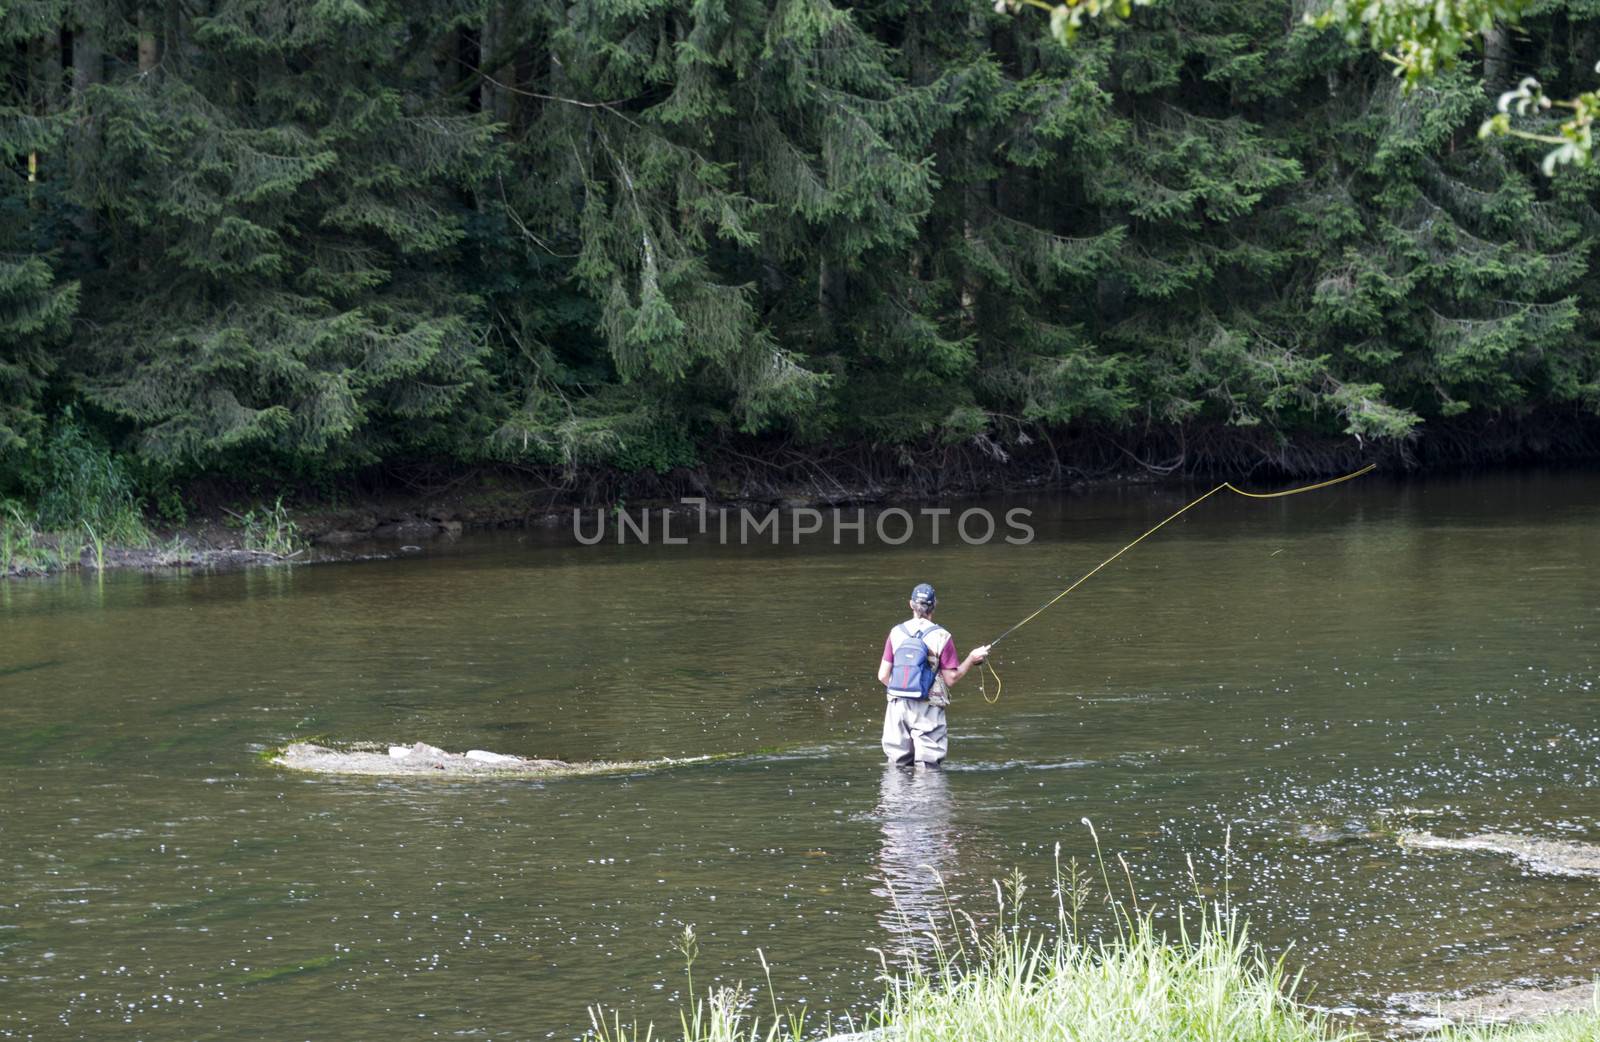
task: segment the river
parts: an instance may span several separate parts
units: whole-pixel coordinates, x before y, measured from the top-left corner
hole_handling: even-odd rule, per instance
[[[1188,863],[1208,896],[1228,894],[1264,945],[1302,966],[1313,1004],[1382,1020],[1399,992],[1590,980],[1600,969],[1596,881],[1533,874],[1499,854],[1405,851],[1384,833],[1406,826],[1453,834],[1483,828],[1600,841],[1599,496],[1589,473],[1360,482],[1276,501],[1212,498],[1000,645],[1001,701],[986,705],[971,677],[956,689],[948,770],[908,775],[881,766],[876,658],[915,581],[933,581],[960,650],[989,639],[1193,494],[1185,489],[1137,487],[982,504],[1031,510],[1034,542],[864,544],[732,545],[578,545],[570,529],[474,535],[396,560],[212,574],[79,574],[0,587],[0,1039],[570,1039],[583,1034],[591,1002],[667,1028],[686,989],[673,939],[690,923],[700,939],[695,984],[761,982],[764,953],[780,1004],[859,1017],[877,995],[878,954],[918,940],[905,926],[937,908],[935,870],[960,905],[987,916],[995,877],[1020,867],[1045,913],[1054,854],[1093,861],[1092,821],[1108,857],[1125,856],[1142,903],[1172,909],[1192,892]],[[288,775],[259,756],[289,737],[413,742],[579,760],[742,753],[726,761],[652,774],[543,782],[342,779]]]

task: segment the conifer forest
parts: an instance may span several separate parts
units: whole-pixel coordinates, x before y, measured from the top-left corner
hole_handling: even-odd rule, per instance
[[[1281,469],[1316,469],[1316,446],[1469,458],[1512,430],[1522,451],[1587,451],[1599,395],[1596,170],[1578,162],[1546,171],[1539,143],[1477,133],[1501,94],[1532,74],[1561,96],[1592,88],[1600,47],[1596,0],[1547,0],[1483,34],[1459,61],[1410,91],[1379,53],[1309,22],[1305,0],[1166,0],[1058,41],[1040,17],[965,0],[580,0],[564,3],[462,0],[0,0],[0,495],[40,496],[56,441],[87,438],[148,485],[243,471],[313,481],[406,464],[667,473],[733,452],[825,456],[855,449],[910,466],[950,449],[993,461],[1079,445],[1175,468],[1276,460]]]

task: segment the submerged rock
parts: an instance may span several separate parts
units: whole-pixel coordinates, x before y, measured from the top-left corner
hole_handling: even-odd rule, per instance
[[[1489,832],[1455,838],[1438,836],[1425,832],[1402,832],[1397,837],[1403,847],[1427,850],[1459,850],[1488,852],[1508,855],[1524,863],[1532,870],[1548,874],[1569,876],[1600,877],[1600,845],[1567,840],[1557,840],[1503,833]]]
[[[281,767],[318,774],[399,777],[497,777],[520,776],[547,778],[635,772],[709,762],[723,757],[666,758],[644,761],[599,761],[571,763],[562,760],[530,758],[478,750],[455,754],[419,741],[412,745],[374,746],[358,745],[341,749],[305,742],[292,742],[270,755],[270,762]]]
[[[1368,841],[1375,838],[1379,835],[1358,821],[1350,821],[1337,826],[1325,823],[1308,823],[1297,826],[1297,831],[1301,839],[1312,844],[1343,845]]]
[[[1411,994],[1396,997],[1400,1004],[1425,1015],[1427,1020],[1417,1026],[1432,1028],[1447,1023],[1503,1023],[1538,1019],[1563,1013],[1588,1011],[1596,1008],[1596,987],[1592,982],[1579,985],[1549,990],[1537,988],[1506,988],[1482,995],[1469,997],[1452,997]]]

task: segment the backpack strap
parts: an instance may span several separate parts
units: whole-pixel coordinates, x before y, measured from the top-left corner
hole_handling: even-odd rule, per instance
[[[905,623],[897,624],[895,630],[904,632],[909,637],[917,639],[926,643],[926,639],[929,635],[942,629],[939,625],[930,622],[930,627],[919,631],[913,631],[909,629]]]

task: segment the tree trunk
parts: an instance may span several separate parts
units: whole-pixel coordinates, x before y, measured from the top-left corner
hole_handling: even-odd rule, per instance
[[[454,73],[454,83],[457,89],[470,80],[473,84],[466,97],[468,110],[475,113],[483,111],[484,85],[475,68],[480,61],[481,47],[478,33],[467,29],[459,29],[455,31],[456,49],[456,59]]]
[[[1485,91],[1492,95],[1497,95],[1511,88],[1513,76],[1514,49],[1510,31],[1503,24],[1497,24],[1483,34],[1484,45],[1483,84]]]
[[[515,63],[509,56],[510,38],[510,12],[504,3],[492,3],[487,11],[481,36],[479,65],[492,80],[485,80],[483,86],[484,108],[495,122],[510,125],[515,118],[516,98],[513,89],[517,83],[517,71]]]
[[[40,36],[27,42],[27,78],[31,81],[27,87],[29,107],[36,116],[48,116],[61,110],[64,82],[60,32]],[[46,157],[36,152],[30,152],[27,158],[27,182],[32,183],[42,179]]]
[[[138,18],[137,49],[138,70],[142,74],[149,74],[160,63],[161,53],[160,39],[157,30],[157,17],[149,8],[141,8]]]
[[[29,91],[32,110],[39,115],[47,115],[60,110],[64,85],[61,40],[60,33],[51,33],[32,40],[28,45],[30,86]]]
[[[823,243],[824,254],[818,265],[818,301],[820,317],[825,328],[833,330],[836,326],[847,303],[846,276],[839,268],[826,257],[827,244]]]
[[[180,0],[166,0],[163,21],[163,33],[162,56],[163,60],[181,61],[186,57],[184,45],[182,16],[183,10]]]
[[[1596,45],[1600,38],[1593,21],[1585,20],[1574,26],[1575,38],[1573,42],[1570,62],[1572,69],[1593,70],[1600,59],[1600,45]]]
[[[74,93],[80,95],[103,80],[103,49],[98,28],[82,23],[72,34],[72,68]]]
[[[73,31],[71,56],[72,72],[72,105],[79,113],[75,128],[69,135],[76,168],[80,170],[93,164],[95,147],[98,142],[96,128],[87,120],[86,91],[104,81],[104,51],[100,27],[86,19]],[[99,233],[96,213],[87,206],[75,209],[73,221],[77,236],[70,249],[78,264],[85,268],[97,267],[99,263],[96,248]]]

